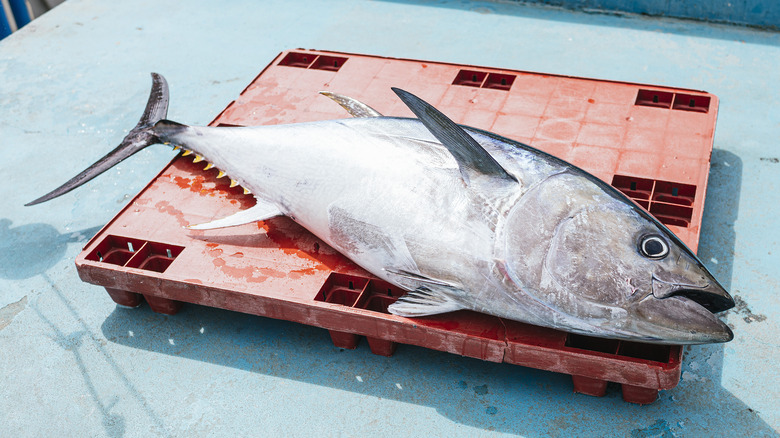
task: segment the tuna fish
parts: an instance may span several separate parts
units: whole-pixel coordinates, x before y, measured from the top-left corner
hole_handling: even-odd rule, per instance
[[[163,77],[153,73],[153,89],[142,119],[115,150],[63,186],[27,205],[43,202],[66,193],[143,148],[156,143],[170,144],[207,162],[256,197],[257,205],[234,215],[189,228],[199,230],[238,225],[284,214],[373,274],[409,292],[389,307],[391,313],[410,318],[468,309],[504,318],[586,335],[667,344],[721,343],[733,339],[732,331],[714,314],[732,307],[735,302],[692,251],[666,227],[611,186],[571,164],[529,146],[485,131],[458,125],[430,105],[405,90],[392,89],[417,118],[385,117],[356,99],[325,92],[349,111],[355,118],[285,125],[249,127],[195,127],[167,121],[168,87]]]

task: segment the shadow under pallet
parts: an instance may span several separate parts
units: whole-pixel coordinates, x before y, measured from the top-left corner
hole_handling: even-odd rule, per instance
[[[353,349],[364,336],[374,354],[391,356],[399,344],[410,344],[470,357],[571,374],[575,391],[601,397],[609,381],[621,384],[625,401],[643,404],[654,402],[659,391],[674,388],[680,379],[682,347],[662,346],[576,335],[468,311],[411,319],[390,314],[386,308],[406,292],[369,274],[285,216],[229,229],[205,231],[186,230],[182,226],[223,217],[255,204],[253,198],[203,166],[179,155],[88,243],[75,262],[82,280],[105,287],[116,304],[135,308],[145,299],[156,313],[175,314],[187,302],[327,328],[336,347]],[[572,162],[615,186],[657,217],[694,250],[698,243],[717,109],[717,97],[702,92],[525,72],[330,52],[296,50],[283,52],[212,122],[213,127],[286,123],[344,118],[343,110],[316,92],[325,89],[355,97],[387,115],[411,116],[390,91],[391,86],[406,88],[430,102],[459,123],[487,129],[534,146]]]

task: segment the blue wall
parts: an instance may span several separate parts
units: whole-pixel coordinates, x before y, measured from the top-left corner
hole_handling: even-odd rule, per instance
[[[526,3],[537,3],[563,7],[567,9],[612,11],[701,20],[780,29],[780,2],[775,0],[608,0],[517,0]]]

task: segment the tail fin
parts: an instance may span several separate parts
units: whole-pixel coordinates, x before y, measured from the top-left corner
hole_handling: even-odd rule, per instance
[[[159,143],[159,140],[152,130],[155,123],[167,116],[169,97],[168,83],[162,75],[155,73],[151,73],[153,83],[150,95],[145,110],[138,123],[128,134],[117,147],[105,156],[58,188],[43,196],[24,205],[32,206],[60,196],[82,185],[139,151],[153,144]]]

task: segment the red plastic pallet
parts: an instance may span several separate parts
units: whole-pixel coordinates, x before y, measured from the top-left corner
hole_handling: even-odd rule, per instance
[[[75,262],[83,281],[104,286],[115,303],[135,307],[145,299],[154,311],[174,315],[183,303],[192,303],[303,323],[328,329],[336,346],[354,349],[361,337],[366,337],[373,353],[390,356],[399,342],[496,362],[503,362],[571,374],[575,391],[598,396],[604,395],[607,382],[621,383],[625,401],[651,404],[660,389],[671,389],[679,382],[682,352],[680,346],[661,346],[580,336],[467,311],[413,319],[388,314],[386,307],[405,292],[370,275],[292,221],[283,217],[233,228],[208,231],[185,231],[184,225],[209,221],[251,206],[255,200],[225,179],[216,179],[217,169],[206,171],[188,157],[178,156],[88,243]],[[698,241],[717,111],[717,97],[704,92],[508,70],[330,52],[298,50],[283,52],[213,121],[212,125],[254,125],[288,123],[349,117],[338,105],[316,92],[326,89],[362,100],[385,115],[413,116],[389,88],[400,87],[420,96],[460,123],[486,129],[535,146],[576,164],[617,187],[656,216],[695,251]]]

